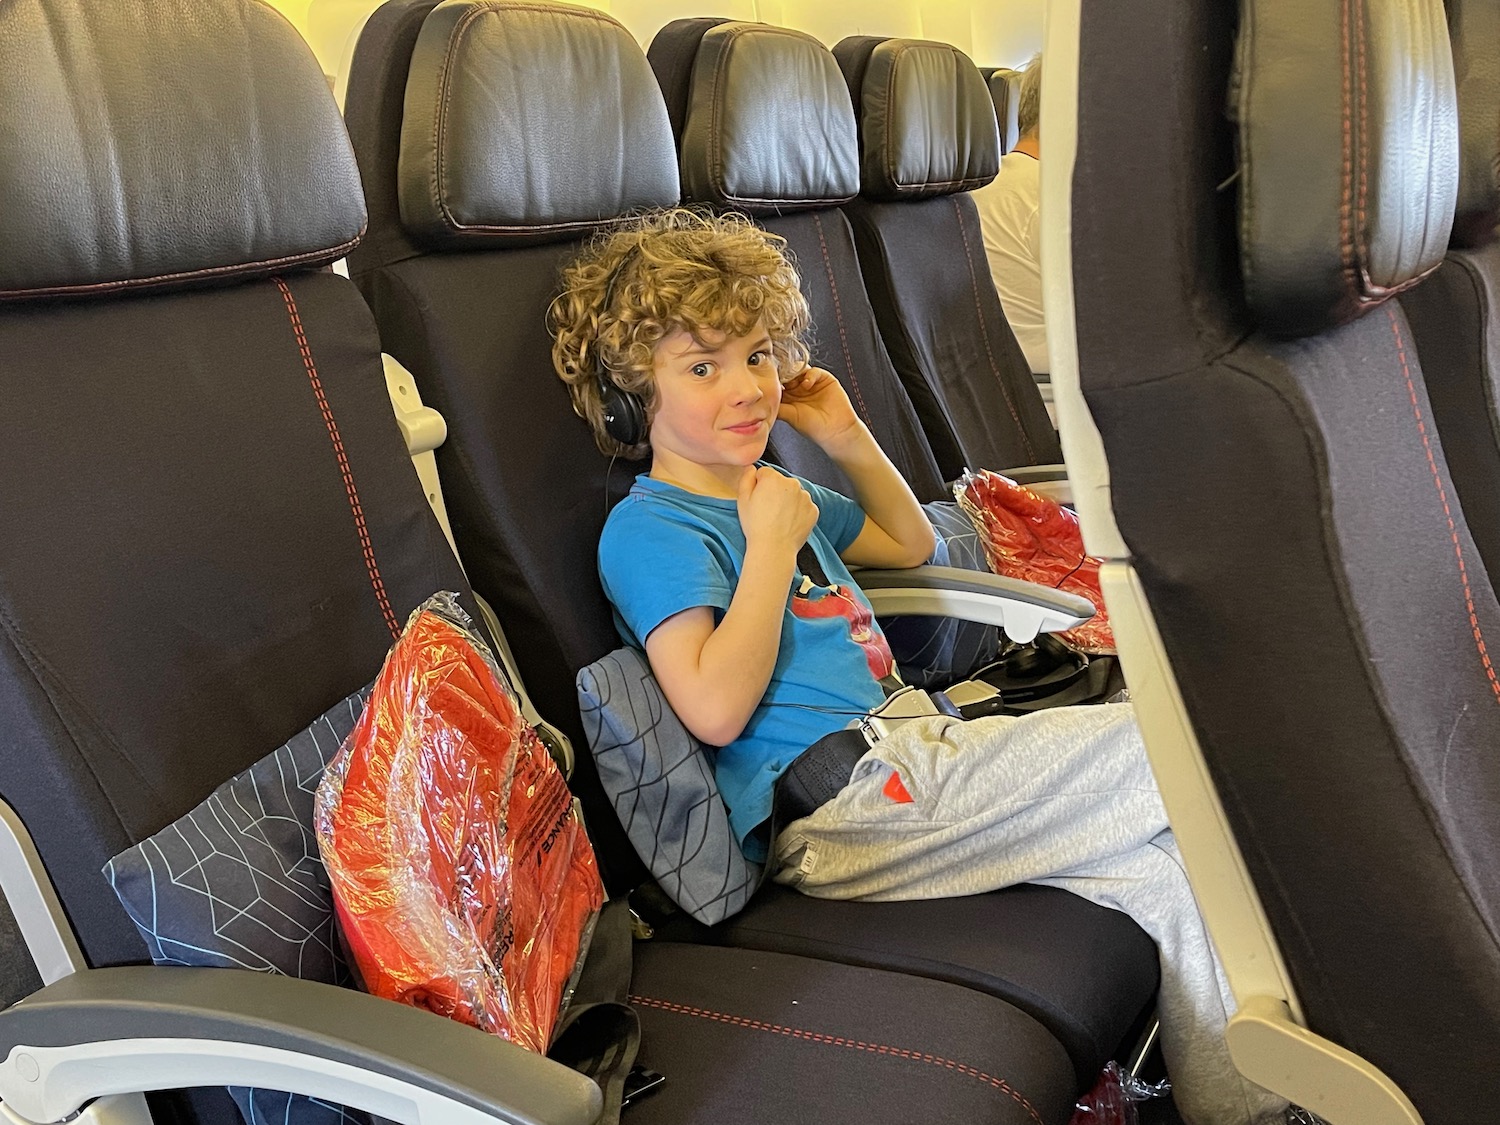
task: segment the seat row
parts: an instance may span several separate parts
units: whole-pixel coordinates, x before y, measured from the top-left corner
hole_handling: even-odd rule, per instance
[[[0,663],[0,796],[20,817],[0,871],[12,901],[18,855],[57,926],[42,993],[0,1017],[0,1089],[12,1114],[53,1121],[94,1093],[278,1079],[400,1119],[592,1121],[597,1097],[554,1065],[420,1013],[314,984],[284,989],[255,974],[99,968],[142,960],[142,942],[97,873],[107,857],[151,834],[371,677],[402,616],[437,587],[491,595],[533,694],[559,726],[575,724],[571,672],[614,641],[591,561],[609,475],[552,377],[540,312],[583,231],[629,207],[671,201],[680,155],[663,129],[638,49],[599,14],[543,5],[395,3],[367,26],[349,91],[356,164],[314,64],[289,30],[261,6],[224,1],[183,17],[174,5],[15,4],[0,12],[0,42],[21,45],[3,78],[8,212],[0,226],[0,351],[7,393]],[[1239,160],[1221,114],[1234,38],[1208,3],[1090,12],[1081,29],[1080,159],[1051,133],[1078,256],[1076,354],[1060,364],[1076,420],[1092,415],[1103,441],[1079,499],[1107,567],[1112,614],[1173,820],[1244,1017],[1231,1044],[1243,1070],[1333,1121],[1472,1122],[1495,1100],[1485,1050],[1496,1015],[1494,699],[1482,634],[1500,631],[1500,612],[1469,533],[1459,462],[1424,422],[1457,381],[1491,377],[1482,345],[1440,370],[1386,297],[1423,298],[1447,241],[1447,219],[1434,220],[1408,261],[1402,239],[1448,183],[1442,154],[1404,189],[1392,153],[1413,153],[1413,131],[1455,119],[1443,21],[1435,3],[1386,8],[1396,32],[1341,38],[1337,6],[1259,0],[1241,32]],[[632,1120],[1056,1121],[1153,990],[1150,943],[1126,920],[1038,887],[946,903],[838,904],[766,896],[729,925],[638,944],[634,972],[649,1062],[669,1078]],[[451,427],[442,468],[467,577],[433,519],[385,400],[379,350],[400,355]],[[706,107],[708,139],[737,120],[715,98],[756,67],[758,36],[721,23],[699,36],[686,112]],[[582,763],[577,780],[615,890],[640,877]],[[160,1120],[233,1120],[222,1093],[198,1089],[151,1096]],[[1459,264],[1480,305],[1472,338],[1488,339],[1486,266]],[[106,65],[97,44],[160,61],[156,73]],[[52,1082],[57,1057],[90,1059],[87,1085]],[[347,283],[319,267],[351,251],[350,267],[376,318]],[[1328,291],[1264,288],[1266,277],[1332,279]],[[1227,182],[1264,222],[1235,229]],[[818,262],[829,237],[817,211],[807,237]],[[550,207],[599,191],[591,213]],[[363,1075],[332,1086],[321,1060]]]
[[[1499,484],[1494,231],[1500,216],[1500,4],[1480,2],[1243,3],[1234,29],[1214,2],[1095,6],[1064,0],[1049,6],[1049,41],[1078,47],[1076,130],[1048,125],[1044,183],[1049,317],[1073,315],[1052,357],[1079,514],[1093,550],[1156,776],[1239,1010],[1228,1031],[1239,1070],[1335,1122],[1456,1125],[1487,1115],[1500,1087],[1480,1048],[1500,1030],[1500,759],[1500,693],[1491,648],[1500,627],[1494,498]]]
[[[598,1093],[557,1066],[460,1028],[423,1035],[365,998],[200,977],[190,970],[109,969],[143,960],[143,941],[98,872],[107,859],[165,827],[372,676],[405,615],[440,588],[489,598],[539,710],[582,747],[573,673],[618,644],[593,566],[606,495],[619,490],[551,370],[544,315],[561,267],[593,229],[635,208],[673,204],[703,174],[722,206],[750,206],[795,246],[818,322],[818,360],[844,379],[876,433],[930,499],[944,481],[871,313],[847,205],[860,188],[859,122],[834,55],[796,32],[711,20],[672,25],[653,47],[655,69],[615,20],[566,5],[395,0],[366,23],[349,77],[347,131],[301,40],[263,5],[235,0],[196,5],[191,20],[166,0],[110,8],[57,0],[0,14],[4,42],[35,45],[3,91],[9,136],[0,350],[15,393],[5,425],[17,458],[6,468],[3,578],[5,740],[0,795],[16,815],[8,842],[36,893],[11,893],[49,987],[5,1014],[1,1055],[41,1033],[105,1066],[82,1018],[110,1007],[163,1037],[216,1042],[168,1068],[145,1048],[121,1053],[110,1092],[147,1088],[159,1119],[222,1121],[235,1112],[214,1083],[281,1084],[409,1121],[428,1097],[452,1119],[591,1121]],[[1153,944],[1128,918],[1051,888],[1028,887],[937,903],[822,903],[778,889],[719,928],[676,923],[635,950],[633,987],[644,1030],[642,1058],[669,1082],[630,1114],[635,1121],[1057,1121],[1148,1012],[1157,974]],[[1040,441],[1055,442],[1022,362],[1012,381],[995,357],[1008,338],[959,186],[984,176],[909,163],[914,152],[967,166],[973,122],[994,123],[976,73],[952,50],[922,44],[912,74],[936,61],[943,84],[915,92],[949,108],[944,142],[863,151],[914,203],[870,203],[869,244],[895,244],[905,215],[917,231],[956,233],[974,253],[953,284],[989,340],[976,395],[1031,392]],[[438,461],[462,569],[432,514],[386,400],[379,352],[397,356],[448,423]],[[574,777],[611,891],[628,893],[643,876],[585,755]],[[0,1074],[8,1109],[41,1121],[77,1108],[56,1084],[26,1101],[15,1059]],[[405,1085],[406,1105],[326,1075],[338,1059]],[[896,91],[900,62],[868,43],[865,90]],[[817,478],[820,465],[779,433],[776,456]],[[1024,435],[1019,409],[974,416]],[[945,353],[924,336],[911,347],[917,362]],[[346,255],[355,285],[321,267]],[[883,103],[894,121],[914,111],[898,98]],[[391,1045],[428,1038],[412,1058]],[[147,57],[151,74],[114,60]]]

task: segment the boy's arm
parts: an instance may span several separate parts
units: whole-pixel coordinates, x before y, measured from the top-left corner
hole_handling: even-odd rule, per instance
[[[817,522],[818,510],[800,483],[770,469],[747,469],[738,496],[740,520],[748,542],[741,573],[728,609],[715,627],[713,609],[701,606],[681,611],[657,625],[645,639],[648,661],[674,712],[693,735],[709,745],[724,746],[738,737],[764,695],[778,655],[783,615],[795,568],[795,556]]]
[[[932,526],[906,482],[855,413],[844,390],[830,372],[810,366],[784,387],[779,417],[819,445],[847,475],[854,486],[855,498],[867,515],[862,531],[840,555],[846,562],[860,566],[899,568],[918,566],[930,558],[936,545]]]

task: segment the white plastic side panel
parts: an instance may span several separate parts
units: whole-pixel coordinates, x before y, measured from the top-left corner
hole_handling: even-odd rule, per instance
[[[1202,913],[1236,998],[1267,997],[1286,1002],[1300,1023],[1302,1015],[1268,923],[1210,777],[1139,580],[1127,563],[1108,561],[1101,567],[1100,579],[1123,666],[1154,773]]]
[[[44,985],[53,983],[86,967],[86,962],[32,839],[16,813],[7,803],[0,801],[0,891],[11,909]]]
[[[1109,471],[1101,440],[1084,401],[1079,380],[1073,289],[1071,191],[1077,140],[1077,84],[1081,0],[1047,0],[1045,21],[1046,55],[1041,98],[1046,148],[1041,163],[1042,220],[1041,263],[1044,308],[1055,413],[1085,545],[1092,555],[1123,559],[1129,555],[1112,515]]]

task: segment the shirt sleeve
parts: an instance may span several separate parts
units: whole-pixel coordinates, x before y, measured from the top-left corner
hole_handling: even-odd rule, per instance
[[[627,642],[640,648],[658,624],[684,610],[701,606],[723,611],[729,607],[735,586],[734,566],[700,529],[647,510],[628,497],[611,514],[600,540],[598,556],[600,578],[607,596],[625,629]]]
[[[818,527],[829,540],[837,553],[842,554],[854,541],[863,529],[867,514],[857,502],[839,493],[801,478],[797,478],[819,509]]]

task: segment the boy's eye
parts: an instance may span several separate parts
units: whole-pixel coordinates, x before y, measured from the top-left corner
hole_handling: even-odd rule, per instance
[[[694,376],[701,377],[706,377],[712,372],[712,366],[708,363],[697,363],[691,368],[691,372]]]
[[[749,358],[749,366],[758,366],[764,363],[769,362],[773,359],[772,354],[766,350],[760,350],[753,353]]]

